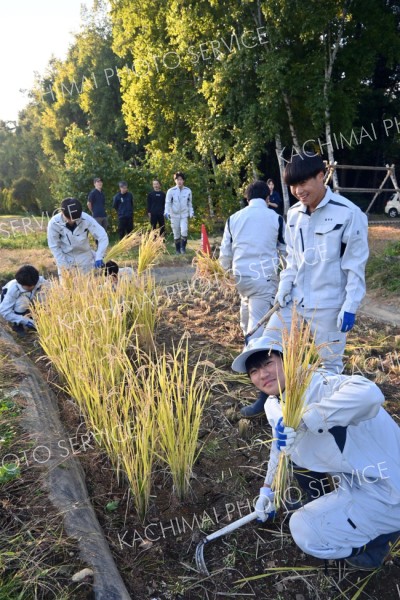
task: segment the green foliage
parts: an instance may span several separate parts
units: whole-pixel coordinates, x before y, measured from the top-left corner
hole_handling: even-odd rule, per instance
[[[400,242],[395,242],[387,245],[383,253],[372,255],[369,259],[366,268],[367,285],[372,288],[377,288],[391,292],[400,292]]]
[[[3,484],[13,480],[20,476],[20,470],[19,466],[15,463],[5,463],[0,466],[0,484]]]

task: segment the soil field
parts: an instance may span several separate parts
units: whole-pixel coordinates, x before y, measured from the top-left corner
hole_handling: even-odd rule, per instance
[[[252,422],[238,419],[238,408],[256,396],[246,377],[233,375],[230,366],[233,358],[241,350],[242,338],[238,325],[238,300],[233,290],[200,285],[189,287],[181,284],[164,290],[167,302],[157,332],[157,344],[177,342],[184,330],[189,337],[193,363],[201,356],[213,371],[220,370],[224,384],[212,385],[211,399],[205,411],[199,442],[202,451],[195,465],[190,499],[180,504],[174,496],[171,483],[161,466],[156,477],[152,507],[146,523],[141,523],[136,517],[127,487],[116,475],[105,456],[89,444],[81,445],[82,436],[88,435],[74,403],[58,390],[62,420],[69,432],[69,445],[82,461],[92,502],[124,580],[133,598],[140,600],[192,600],[230,598],[259,598],[289,600],[353,598],[360,589],[359,599],[392,600],[397,597],[400,580],[399,547],[385,568],[370,574],[350,572],[332,562],[326,563],[304,555],[290,538],[287,514],[283,513],[273,522],[263,526],[257,523],[249,524],[233,534],[211,543],[205,548],[205,559],[211,575],[203,578],[196,570],[194,551],[201,537],[252,511],[252,504],[264,475],[271,431],[263,417]],[[346,372],[363,373],[381,386],[387,400],[386,407],[398,421],[400,412],[400,331],[361,318],[356,328],[349,336]],[[59,379],[50,367],[41,361],[42,375],[56,387]],[[39,357],[40,351],[29,343],[31,351]]]
[[[384,568],[370,574],[350,572],[332,562],[326,563],[306,556],[296,547],[289,534],[287,513],[280,514],[275,521],[264,526],[254,522],[206,546],[205,557],[211,577],[202,577],[196,570],[194,552],[199,539],[250,512],[264,475],[271,432],[264,417],[252,422],[238,419],[238,409],[243,403],[252,402],[256,394],[246,377],[234,375],[230,368],[232,360],[242,349],[242,336],[238,323],[239,302],[235,290],[197,282],[190,285],[184,283],[167,286],[163,292],[165,303],[156,334],[157,344],[171,346],[185,331],[189,339],[193,364],[200,357],[209,364],[210,373],[218,372],[221,376],[218,384],[211,379],[211,398],[205,410],[199,441],[201,452],[195,465],[190,496],[184,503],[178,502],[173,492],[171,482],[161,465],[156,476],[150,513],[145,524],[137,519],[126,483],[113,470],[106,456],[92,443],[86,443],[92,433],[86,430],[75,403],[59,389],[60,381],[51,366],[44,360],[38,362],[44,377],[57,392],[62,420],[68,432],[67,449],[80,457],[85,472],[89,493],[115,559],[132,598],[140,600],[202,600],[262,598],[278,600],[336,599],[391,600],[400,597],[400,546],[394,549],[392,558]],[[348,338],[346,373],[364,373],[380,386],[386,397],[386,407],[396,420],[400,420],[400,329],[358,317],[357,325]],[[4,273],[12,258],[15,266],[28,262],[38,265],[34,259],[35,248],[1,249],[0,275]],[[400,240],[400,230],[394,227],[373,226],[370,230],[371,252],[380,252],[389,240]],[[18,502],[29,508],[32,498],[32,482],[28,475],[18,486]],[[33,334],[20,341],[24,350],[36,360],[42,357]],[[190,262],[190,256],[173,258],[177,270]],[[78,600],[88,597],[87,586],[69,597]],[[2,504],[7,507],[7,489],[1,488]],[[52,260],[47,248],[37,248],[43,255]],[[29,450],[22,439],[19,451]],[[45,512],[42,496],[37,508]],[[191,241],[192,250],[198,247],[199,241]],[[28,521],[30,512],[25,509],[24,520]]]

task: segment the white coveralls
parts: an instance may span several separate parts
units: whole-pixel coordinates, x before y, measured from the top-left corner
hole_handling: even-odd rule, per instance
[[[258,198],[250,200],[248,206],[230,216],[226,224],[220,250],[219,262],[225,270],[232,270],[241,300],[240,317],[240,324],[245,336],[269,310],[277,290],[279,257],[278,252],[285,254],[285,244],[283,235],[284,225],[283,219],[273,211],[269,209],[264,199]],[[259,337],[264,333],[261,326],[251,337]]]
[[[23,314],[30,310],[30,303],[35,300],[40,301],[50,283],[40,275],[39,279],[32,291],[27,291],[14,279],[8,282],[3,288],[2,294],[3,298],[0,304],[0,315],[6,320],[10,322],[23,325],[33,320]]]
[[[280,275],[279,290],[291,295],[292,299],[297,305],[297,310],[308,322],[312,321],[312,332],[316,331],[316,344],[327,344],[320,352],[326,369],[335,373],[341,373],[343,369],[342,357],[346,342],[346,334],[339,331],[337,325],[337,319],[341,309],[350,313],[356,312],[365,294],[365,267],[368,257],[368,225],[366,215],[352,202],[327,188],[326,193],[314,212],[308,214],[306,206],[298,202],[288,211],[285,239],[287,247],[287,265]],[[284,324],[290,328],[292,310],[292,303],[273,315],[265,330],[282,328]]]
[[[167,191],[165,205],[165,214],[170,216],[174,240],[178,240],[181,238],[187,238],[188,234],[188,218],[194,217],[194,212],[192,204],[192,194],[191,189],[185,186],[181,190],[178,186],[174,186]]]
[[[359,548],[380,535],[400,530],[400,428],[381,406],[385,399],[377,386],[362,376],[327,375],[323,372],[316,372],[306,393],[305,411],[290,456],[294,464],[305,469],[330,474],[336,485],[335,491],[322,495],[312,494],[316,499],[293,513],[289,523],[292,536],[298,546],[306,553],[321,559],[341,559],[349,556],[354,548]],[[282,415],[281,406],[276,396],[269,396],[265,404],[265,411],[270,424],[273,429]],[[265,483],[271,485],[278,460],[279,451],[273,443]]]
[[[67,224],[61,213],[54,216],[49,222],[47,232],[49,249],[50,249],[56,261],[59,275],[62,269],[70,269],[76,267],[85,274],[94,268],[94,262],[97,260],[103,260],[108,246],[108,235],[102,226],[98,224],[96,220],[85,212],[82,212],[81,218],[76,220],[76,228],[72,231],[67,228]],[[96,252],[92,249],[89,242],[89,233],[93,235],[98,244]]]

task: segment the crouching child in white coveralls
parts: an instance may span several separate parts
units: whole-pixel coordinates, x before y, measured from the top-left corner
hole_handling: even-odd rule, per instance
[[[190,188],[184,186],[185,175],[179,171],[174,174],[175,187],[168,189],[165,202],[165,217],[171,220],[171,225],[177,254],[186,253],[186,249],[188,233],[188,219],[194,217],[194,212],[192,202],[192,193]]]
[[[12,324],[14,330],[23,334],[24,328],[36,330],[35,325],[30,312],[31,303],[40,300],[42,295],[44,295],[49,283],[44,277],[40,276],[38,270],[34,267],[30,265],[24,265],[15,273],[15,279],[11,280],[2,288],[1,293],[0,314],[4,319]]]
[[[49,222],[47,232],[49,248],[55,259],[60,276],[63,269],[77,268],[83,273],[88,273],[91,269],[104,267],[103,261],[109,242],[108,236],[105,230],[93,217],[82,211],[82,204],[74,198],[65,198],[61,204],[61,212],[53,217]],[[93,236],[97,244],[96,252],[90,246],[89,233]]]
[[[305,501],[291,515],[289,525],[293,539],[304,552],[321,559],[343,559],[356,568],[368,570],[380,567],[400,535],[400,428],[382,406],[384,398],[378,387],[363,376],[327,375],[325,371],[315,373],[306,392],[305,409],[300,426],[296,431],[284,425],[282,418],[280,390],[284,399],[285,382],[279,334],[269,335],[251,341],[246,349],[233,361],[232,369],[238,372],[247,372],[252,382],[268,395],[264,409],[274,434],[265,480],[255,507],[263,522],[274,515],[274,494],[271,488],[281,450],[290,456],[297,481],[305,493]],[[334,491],[329,491],[328,474],[336,485]]]

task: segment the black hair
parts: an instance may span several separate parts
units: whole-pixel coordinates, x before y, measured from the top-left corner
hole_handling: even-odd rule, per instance
[[[128,186],[126,181],[120,181],[119,183],[119,187],[128,187]]]
[[[117,263],[113,261],[109,261],[105,263],[104,272],[105,276],[109,276],[111,275],[118,274],[119,270],[119,267]]]
[[[174,175],[174,179],[179,178],[177,177],[181,177],[184,181],[185,180],[185,176],[183,172],[177,171]]]
[[[62,201],[61,205],[61,209],[64,214],[66,218],[73,220],[80,218],[82,214],[82,205],[77,199],[73,198],[67,198]]]
[[[257,180],[247,186],[245,195],[248,201],[255,198],[261,198],[266,200],[270,194],[270,190],[265,182],[261,180]]]
[[[249,374],[250,370],[254,368],[257,369],[261,367],[268,357],[275,355],[283,359],[283,354],[276,350],[261,350],[254,353],[249,356],[245,362],[245,366],[247,374]]]
[[[286,185],[291,186],[308,179],[313,178],[320,172],[325,173],[325,165],[320,155],[310,155],[306,153],[301,153],[293,156],[291,160],[286,166],[284,172],[284,180]]]
[[[30,265],[25,265],[20,267],[16,273],[15,278],[20,285],[25,286],[34,286],[38,283],[39,279],[39,274],[38,270],[34,267]]]

